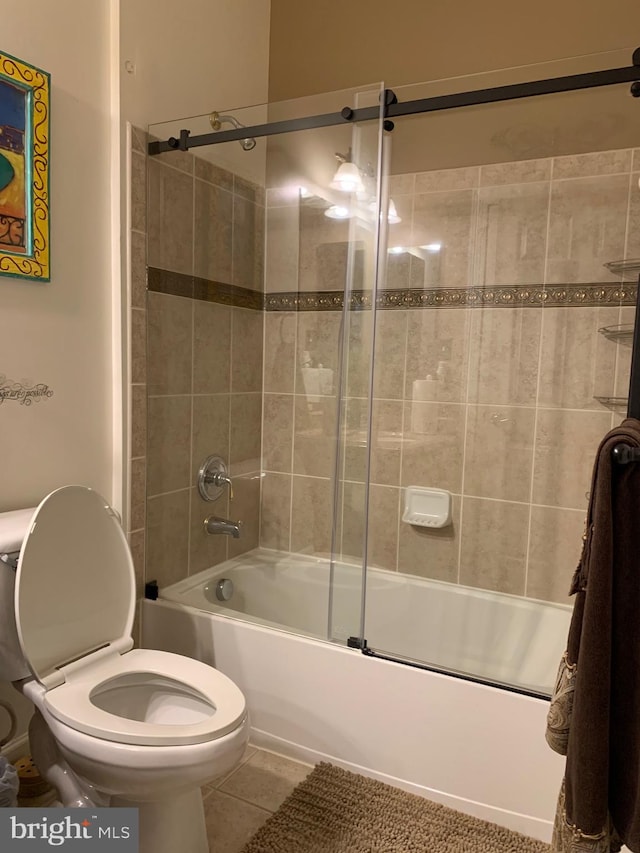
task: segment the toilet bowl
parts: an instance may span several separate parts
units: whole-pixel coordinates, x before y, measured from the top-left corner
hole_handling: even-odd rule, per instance
[[[248,739],[248,721],[244,695],[230,679],[204,663],[172,653],[134,648],[131,636],[135,603],[135,576],[130,552],[116,515],[97,492],[82,486],[66,486],[46,496],[27,523],[16,573],[0,562],[0,593],[6,617],[8,591],[14,595],[13,619],[4,619],[0,629],[0,677],[11,681],[37,708],[30,729],[31,752],[42,774],[57,788],[63,806],[129,806],[139,809],[141,853],[166,853],[179,849],[187,853],[208,852],[200,786],[232,770],[240,761]]]

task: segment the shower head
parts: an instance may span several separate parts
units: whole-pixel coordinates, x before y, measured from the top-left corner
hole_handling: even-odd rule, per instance
[[[246,126],[241,123],[235,117],[229,114],[221,115],[216,111],[214,111],[210,114],[209,119],[210,123],[213,130],[220,130],[223,123],[229,123],[238,130]],[[257,144],[255,138],[249,137],[239,141],[242,148],[246,151],[252,150]]]

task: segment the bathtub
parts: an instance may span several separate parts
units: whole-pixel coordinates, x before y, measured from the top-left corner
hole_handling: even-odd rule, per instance
[[[312,763],[324,760],[387,782],[465,812],[549,841],[564,760],[550,751],[544,740],[547,700],[566,639],[570,608],[372,569],[367,572],[365,635],[369,646],[384,655],[421,660],[438,672],[373,657],[345,646],[347,636],[359,633],[360,568],[348,565],[334,566],[332,586],[328,561],[258,549],[161,590],[158,601],[143,601],[143,645],[193,656],[217,667],[236,682],[248,699],[254,744]],[[229,601],[218,601],[215,587],[222,578],[231,580],[235,589]]]

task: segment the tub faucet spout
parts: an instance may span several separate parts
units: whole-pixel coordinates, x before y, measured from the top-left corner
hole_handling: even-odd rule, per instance
[[[209,534],[223,534],[230,535],[234,538],[239,538],[240,536],[242,521],[236,522],[218,517],[214,516],[209,516],[204,522],[205,531]]]

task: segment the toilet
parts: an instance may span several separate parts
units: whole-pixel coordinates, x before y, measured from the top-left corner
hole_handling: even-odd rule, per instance
[[[11,681],[36,706],[29,732],[32,755],[42,775],[55,786],[65,807],[136,807],[139,811],[140,853],[209,853],[200,786],[231,771],[240,762],[248,739],[249,723],[244,695],[232,681],[212,667],[190,658],[167,652],[133,648],[132,631],[136,594],[132,557],[116,514],[96,490],[71,484],[49,494],[32,514],[26,513],[17,570],[0,561],[0,678]]]

